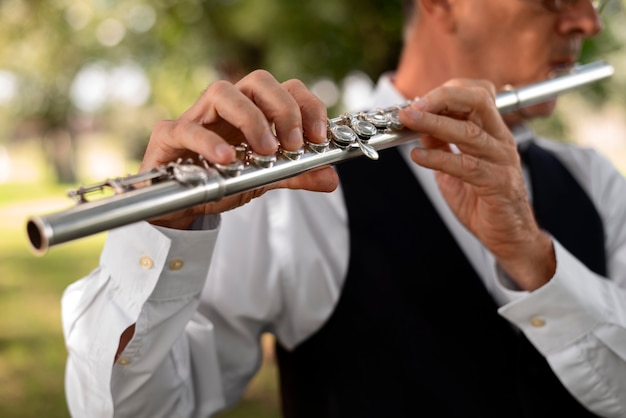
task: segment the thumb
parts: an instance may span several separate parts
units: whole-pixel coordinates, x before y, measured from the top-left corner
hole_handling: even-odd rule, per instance
[[[320,192],[331,192],[337,188],[339,181],[336,171],[332,167],[328,166],[326,167],[322,167],[279,182],[272,188],[285,188],[297,190],[298,189]]]

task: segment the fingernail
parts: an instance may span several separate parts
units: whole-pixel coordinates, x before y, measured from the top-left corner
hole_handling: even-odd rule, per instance
[[[427,104],[427,100],[424,98],[416,98],[416,100],[412,103],[410,107],[413,109],[419,110],[423,110],[426,108]]]
[[[288,140],[289,144],[293,146],[294,148],[298,148],[302,146],[303,138],[302,132],[300,128],[294,128],[289,132],[287,140]]]
[[[318,138],[323,139],[327,137],[327,125],[326,121],[316,121],[313,126],[313,130],[315,134],[316,134]]]
[[[277,139],[273,134],[271,131],[266,131],[264,135],[262,136],[261,141],[262,145],[264,148],[273,149],[277,149]]]
[[[215,154],[217,154],[217,158],[222,161],[226,161],[231,160],[234,158],[234,151],[232,147],[230,145],[222,143],[218,143],[220,144],[217,144],[214,150]]]
[[[414,158],[419,159],[417,160],[422,160],[427,156],[428,152],[424,149],[420,147],[417,147],[412,150],[412,151]]]
[[[418,120],[422,118],[423,114],[423,112],[416,110],[411,107],[405,110],[406,115],[413,120]]]

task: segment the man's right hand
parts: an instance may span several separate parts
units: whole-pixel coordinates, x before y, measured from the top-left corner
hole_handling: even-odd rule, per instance
[[[235,151],[232,146],[246,142],[253,151],[262,155],[273,155],[280,145],[285,150],[295,151],[303,145],[303,132],[312,143],[326,142],[327,118],[326,107],[300,80],[290,80],[281,84],[268,72],[259,69],[249,74],[235,84],[220,80],[209,86],[195,103],[176,120],[159,122],[154,128],[140,168],[140,173],[180,159],[194,158],[200,155],[210,163],[229,164],[235,160]],[[197,206],[151,220],[153,224],[179,229],[186,229],[198,215],[220,213],[242,205],[274,188],[304,189],[313,191],[330,192],[338,186],[338,178],[332,167],[324,167],[277,183],[224,198],[219,201]]]

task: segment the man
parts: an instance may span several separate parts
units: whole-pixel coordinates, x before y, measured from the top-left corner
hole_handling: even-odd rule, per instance
[[[406,127],[421,133],[422,147],[404,146],[383,152],[378,162],[362,158],[314,171],[266,188],[111,232],[97,270],[68,289],[63,300],[64,327],[68,349],[67,388],[69,408],[75,416],[208,416],[237,402],[260,363],[259,335],[268,330],[277,336],[284,414],[289,417],[400,417],[432,414],[461,417],[626,416],[626,181],[606,160],[594,152],[533,137],[523,120],[551,114],[555,102],[533,106],[503,120],[494,105],[495,90],[539,81],[575,63],[583,40],[602,30],[598,14],[591,1],[491,0],[414,0],[397,71],[381,78],[372,106],[387,106],[420,96],[400,117]],[[298,80],[279,83],[266,72],[256,71],[235,84],[215,82],[179,120],[162,122],[154,129],[141,170],[197,153],[214,162],[228,164],[235,156],[230,145],[245,139],[258,154],[273,154],[277,146],[296,151],[306,138],[318,144],[326,139],[326,110]],[[521,168],[518,146],[526,150],[528,166]]]

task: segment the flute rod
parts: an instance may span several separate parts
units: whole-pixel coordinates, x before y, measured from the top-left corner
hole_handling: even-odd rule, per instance
[[[321,149],[314,144],[308,144],[308,148],[296,157],[283,153],[269,163],[263,160],[240,167],[234,176],[207,165],[178,163],[156,168],[149,172],[123,178],[114,179],[69,193],[79,203],[70,208],[49,214],[28,217],[26,227],[29,243],[36,254],[45,254],[49,247],[140,221],[146,220],[204,203],[214,202],[224,197],[265,186],[319,167],[331,165],[365,154],[373,158],[371,153],[405,143],[419,141],[419,134],[405,129],[398,125],[393,129],[394,112],[405,105],[359,114],[359,118],[366,116],[376,123],[383,119],[391,124],[391,128],[380,128],[365,141],[349,139],[344,141],[344,135],[354,134],[352,128],[359,128],[354,123],[357,116],[353,115],[350,128],[346,130],[347,115],[329,120],[331,127],[341,127],[335,134],[333,141]],[[561,94],[613,76],[614,68],[603,60],[592,63],[576,66],[568,74],[520,88],[499,93],[496,98],[496,105],[501,113],[507,113],[554,98]],[[115,191],[113,196],[88,201],[85,195],[94,190],[102,190],[110,187]],[[150,179],[148,187],[135,187],[145,183]]]

